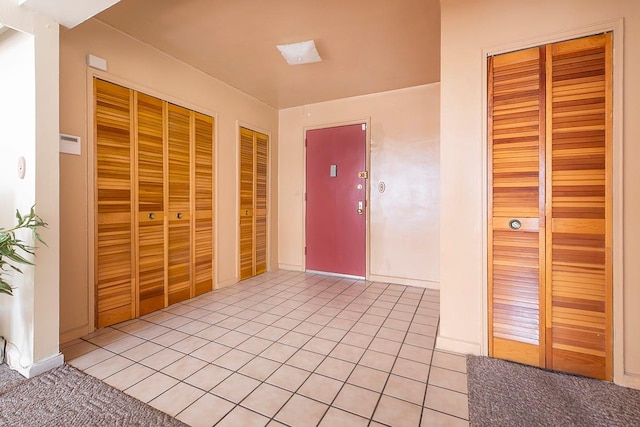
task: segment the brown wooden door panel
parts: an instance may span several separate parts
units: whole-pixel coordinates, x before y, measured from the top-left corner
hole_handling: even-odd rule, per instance
[[[139,243],[138,248],[139,294],[139,315],[141,316],[160,309],[165,306],[165,264],[164,249],[165,243],[164,222],[161,218],[158,222],[148,222],[140,223],[138,227],[138,237]]]
[[[195,295],[200,295],[213,289],[214,276],[213,265],[214,256],[213,241],[214,226],[213,219],[213,186],[214,182],[213,167],[214,163],[213,142],[213,118],[195,112],[194,119],[194,178],[194,211],[195,215],[194,222],[194,285]]]
[[[541,121],[545,101],[541,91],[544,87],[544,49],[535,48],[494,57],[489,60],[489,133],[490,137],[489,160],[490,179],[489,192],[489,268],[490,352],[492,356],[544,367],[544,335],[540,332],[544,314],[539,298],[545,293],[540,277],[544,277],[544,232],[541,201],[544,197],[544,186],[539,183],[545,171],[541,163],[544,159],[544,125]],[[519,221],[520,227],[513,230],[508,224],[514,219]]]
[[[549,364],[550,368],[603,379],[611,379],[611,248],[610,244],[611,174],[610,138],[611,96],[611,34],[602,35],[558,43],[550,47],[548,55],[547,77],[551,84],[551,99],[547,109],[547,121],[550,125],[551,149],[546,162],[551,172],[550,189],[546,202],[553,222],[548,234],[551,267],[547,277],[550,287],[547,303],[551,313],[547,332],[551,347]]]
[[[168,302],[171,304],[185,300],[192,297],[191,256],[191,175],[191,142],[190,110],[169,103],[168,108],[168,202]]]
[[[255,148],[255,275],[267,272],[267,214],[268,192],[268,136],[260,133],[256,133]]]
[[[164,193],[164,153],[163,100],[137,92],[136,97],[136,114],[137,184],[138,213],[137,217],[138,275],[138,314],[141,316],[165,307],[165,232]]]
[[[129,89],[100,80],[94,79],[96,164],[96,223],[95,256],[96,316],[96,326],[99,328],[133,318],[135,314],[134,292],[135,292],[133,259],[132,186],[131,102],[132,93]]]

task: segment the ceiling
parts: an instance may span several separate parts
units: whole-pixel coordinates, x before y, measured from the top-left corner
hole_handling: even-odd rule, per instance
[[[431,83],[439,81],[440,53],[440,0],[144,0],[122,0],[99,14],[95,18],[204,72],[278,109]],[[314,39],[322,61],[318,63],[288,66],[275,45],[309,40]]]

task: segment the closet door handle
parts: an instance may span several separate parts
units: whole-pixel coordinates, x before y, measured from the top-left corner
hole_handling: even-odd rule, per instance
[[[155,218],[155,213],[152,212],[148,214],[148,218],[151,220],[154,220]]]
[[[511,228],[513,230],[519,230],[522,226],[522,224],[520,220],[516,219],[513,219],[509,221],[509,228]]]
[[[182,213],[178,212],[176,215],[177,220],[178,219],[182,219]]]

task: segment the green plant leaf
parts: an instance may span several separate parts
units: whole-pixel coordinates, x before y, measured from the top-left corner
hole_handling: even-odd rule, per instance
[[[46,245],[38,232],[38,227],[46,227],[47,225],[36,213],[34,204],[27,215],[22,215],[17,209],[16,212],[17,225],[9,229],[0,228],[0,293],[11,295],[13,294],[13,289],[9,283],[2,278],[2,272],[12,271],[23,273],[16,264],[35,265],[18,251],[28,254],[35,255],[36,247],[31,245],[26,242],[16,238],[15,232],[20,229],[29,229],[32,231],[34,240],[38,241]]]

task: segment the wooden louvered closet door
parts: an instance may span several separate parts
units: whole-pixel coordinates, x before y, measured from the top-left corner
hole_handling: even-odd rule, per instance
[[[96,326],[100,328],[152,312],[172,304],[212,290],[214,286],[214,186],[214,118],[171,104],[166,101],[95,78],[94,82],[95,142],[95,264]]]
[[[94,284],[96,288],[96,325],[100,327],[131,319],[135,316],[135,287],[133,282],[134,256],[133,244],[134,226],[132,219],[133,195],[132,189],[133,175],[131,164],[133,156],[131,109],[133,93],[129,89],[96,79],[94,83],[96,152],[96,205],[95,209],[96,217],[95,251],[96,261]]]
[[[268,159],[269,143],[267,135],[240,127],[240,219],[239,242],[240,258],[239,275],[241,280],[260,274],[267,271],[267,227],[268,221],[267,217],[268,197]]]
[[[492,356],[592,377],[610,380],[612,376],[611,179],[612,154],[611,149],[612,104],[611,67],[611,34],[604,34],[493,57],[489,59],[489,297],[490,352]],[[508,227],[514,218],[522,225],[516,229]]]
[[[164,188],[163,100],[137,92],[135,96],[136,100],[136,120],[137,174],[137,198],[138,202],[137,223],[138,294],[139,308],[138,314],[141,316],[165,307],[165,233]]]
[[[197,113],[193,113],[194,140],[194,159],[193,163],[194,183],[193,211],[195,214],[193,243],[194,241],[194,287],[195,295],[200,295],[213,289],[213,226],[213,209],[214,205],[213,194],[213,166],[214,162],[213,147],[213,118]]]
[[[191,276],[191,154],[191,137],[190,114],[189,110],[169,103],[168,108],[168,222],[169,226],[168,239],[168,303],[173,304],[192,297]]]

